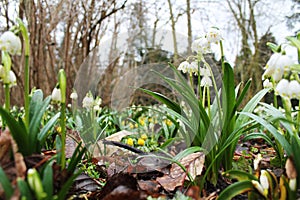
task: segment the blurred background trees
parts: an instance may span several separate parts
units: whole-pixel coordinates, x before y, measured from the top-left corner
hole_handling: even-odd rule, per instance
[[[109,42],[102,51],[108,52],[109,61],[107,65],[106,75],[101,82],[103,86],[104,103],[109,105],[109,99],[114,77],[124,73],[124,69],[134,67],[140,64],[160,62],[170,60],[177,64],[190,54],[191,41],[203,33],[211,26],[218,26],[224,34],[226,53],[226,58],[236,67],[236,81],[246,81],[250,78],[254,79],[250,96],[258,91],[262,86],[261,80],[262,70],[271,53],[265,45],[267,41],[273,41],[282,40],[286,33],[278,34],[278,31],[286,30],[293,34],[299,30],[299,0],[284,0],[276,1],[276,6],[272,0],[232,0],[220,1],[208,0],[204,1],[194,0],[177,1],[173,0],[150,1],[142,0],[37,0],[30,1],[26,0],[1,0],[0,5],[0,33],[11,28],[17,16],[24,20],[28,26],[30,34],[31,52],[30,62],[31,70],[31,87],[41,88],[45,94],[49,95],[56,83],[56,74],[60,68],[64,68],[68,78],[68,95],[72,90],[77,72],[87,56],[100,45]],[[13,57],[13,70],[17,76],[18,87],[13,88],[12,104],[22,105],[23,99],[23,65],[24,61],[17,57]],[[117,44],[122,36],[126,42],[121,50]],[[171,34],[160,34],[159,30],[168,29]],[[169,41],[169,47],[164,46],[162,40]],[[0,96],[3,97],[3,91],[1,87]],[[3,98],[0,98],[0,103],[3,104]]]

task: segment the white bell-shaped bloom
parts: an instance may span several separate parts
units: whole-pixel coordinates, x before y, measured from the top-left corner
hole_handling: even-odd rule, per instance
[[[14,33],[10,31],[7,31],[3,33],[0,38],[0,49],[3,51],[5,51],[12,55],[21,55],[21,49],[22,47],[20,38],[14,34]]]
[[[199,52],[203,54],[209,53],[211,52],[211,48],[210,43],[206,37],[202,37],[198,39],[193,42],[191,48],[193,52],[195,52],[199,53]]]
[[[76,91],[73,91],[70,96],[71,99],[73,100],[77,100],[78,99],[78,95]]]
[[[202,76],[200,84],[200,86],[208,86],[208,87],[212,86],[212,81],[210,77],[211,77],[211,74],[209,69],[207,68],[200,68],[200,75]]]
[[[271,83],[269,79],[265,79],[267,80],[264,80],[263,85],[264,88],[272,88],[273,86],[272,81]]]
[[[221,31],[217,28],[216,27],[213,27],[209,28],[209,29],[206,35],[207,41],[210,43],[219,43],[222,39]]]
[[[94,105],[94,99],[91,93],[87,93],[87,94],[84,98],[82,102],[82,106],[83,108],[92,109]]]
[[[294,64],[294,62],[289,56],[281,54],[282,53],[274,53],[270,58],[266,65],[264,75],[263,73],[262,79],[264,80],[265,78],[272,77],[274,81],[278,82],[279,81],[281,80],[284,73],[284,72],[288,71],[289,67],[290,66]]]
[[[184,73],[192,73],[197,74],[198,70],[198,66],[197,62],[194,62],[196,61],[190,63],[187,61],[185,61],[181,63],[180,64],[178,68],[178,70],[182,71]]]
[[[9,83],[10,87],[15,86],[17,85],[17,81],[15,73],[11,70],[9,72]]]
[[[57,103],[61,102],[61,92],[60,88],[55,87],[52,92],[51,97],[52,101],[57,102]]]
[[[294,99],[300,99],[300,85],[298,81],[294,80],[290,81],[290,83],[287,79],[283,79],[279,81],[275,90],[278,94],[279,95],[283,97],[286,97],[290,99],[296,98]]]
[[[281,79],[277,85],[275,90],[278,94],[279,95],[283,97],[289,97],[289,93],[288,89],[289,85],[289,81],[286,79]]]
[[[260,181],[260,183],[263,189],[263,193],[266,197],[267,196],[269,187],[269,183],[267,175],[268,172],[265,170],[261,170]]]
[[[298,81],[294,80],[290,81],[288,90],[289,92],[289,97],[292,98],[300,99],[300,85]]]

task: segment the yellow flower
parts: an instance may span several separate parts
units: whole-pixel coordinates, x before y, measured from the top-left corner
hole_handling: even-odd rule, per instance
[[[141,139],[146,140],[147,139],[147,135],[146,134],[142,134],[141,137]]]
[[[144,139],[140,138],[139,138],[137,143],[139,144],[137,145],[144,146],[145,144],[145,143]]]
[[[139,120],[140,125],[143,126],[145,125],[145,118],[144,117],[140,117]]]
[[[130,129],[134,129],[134,127],[135,127],[133,123],[129,123],[129,127]]]
[[[56,129],[57,132],[60,133],[61,133],[62,130],[60,126],[59,125]]]
[[[164,122],[167,126],[171,126],[173,124],[171,120],[167,119],[165,119]]]
[[[133,139],[132,138],[128,138],[127,140],[127,144],[131,146],[135,145],[134,144]]]
[[[150,116],[150,118],[148,118],[148,122],[151,123],[153,122],[153,120]]]

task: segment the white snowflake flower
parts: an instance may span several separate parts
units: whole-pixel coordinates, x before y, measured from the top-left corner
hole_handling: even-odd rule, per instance
[[[216,44],[220,42],[222,39],[221,31],[217,28],[216,27],[212,27],[210,28],[209,28],[207,33],[206,36],[207,39],[209,43],[216,43]]]
[[[206,37],[202,37],[198,39],[193,42],[191,47],[192,51],[199,53],[199,52],[203,54],[209,53],[211,52],[211,48],[210,43]]]
[[[51,97],[52,101],[57,102],[57,103],[61,102],[61,92],[60,88],[55,87],[52,92]]]
[[[82,107],[85,108],[89,109],[93,108],[94,104],[94,99],[91,93],[87,93],[87,94],[84,98],[82,102]]]
[[[5,51],[12,55],[21,55],[21,41],[19,37],[14,34],[14,33],[10,31],[7,31],[3,33],[0,38],[0,49],[3,51]]]

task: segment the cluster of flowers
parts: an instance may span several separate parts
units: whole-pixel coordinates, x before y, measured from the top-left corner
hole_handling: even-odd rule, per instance
[[[0,49],[2,52],[6,52],[13,56],[16,55],[21,55],[21,53],[22,47],[20,38],[17,36],[11,31],[7,31],[3,33],[0,38]],[[11,87],[16,85],[16,76],[14,72],[10,69],[8,69],[6,70],[4,66],[0,65],[0,81],[3,81],[5,85],[6,84],[9,84],[10,88]]]
[[[138,139],[136,143],[140,146],[144,146],[145,144],[145,142],[147,139],[148,138],[146,134],[142,134]],[[130,146],[134,146],[135,144],[135,140],[132,138],[128,138],[126,142],[128,146],[129,145]]]
[[[296,64],[295,60],[294,62],[291,57],[285,54],[279,53],[274,53],[270,58],[265,67],[265,71],[262,77],[263,81],[264,79],[263,86],[266,88],[274,88],[276,93],[277,94],[283,97],[290,99],[300,99],[300,83],[297,81],[298,77],[298,73],[293,73],[290,67]]]
[[[211,53],[212,52],[212,48],[211,48],[213,44],[217,44],[222,40],[222,36],[220,30],[217,28],[213,27],[208,30],[208,31],[205,35],[194,41],[191,48],[193,52],[195,52],[202,57],[203,54]],[[202,76],[201,82],[200,85],[203,86],[208,86],[208,87],[212,86],[211,75],[210,70],[205,67],[201,68],[200,66],[200,72],[197,64],[201,61],[201,57],[199,61],[199,57],[188,57],[193,59],[190,63],[189,59],[183,62],[179,65],[178,70],[180,70],[184,73],[188,73],[187,72],[191,75],[193,74]]]
[[[88,92],[84,98],[82,102],[82,107],[88,110],[100,111],[101,109],[100,104],[101,106],[102,100],[99,96],[94,99],[94,98],[91,92]],[[52,101],[57,103],[61,102],[61,92],[59,88],[60,87],[55,87],[52,92],[51,98],[52,96]],[[70,97],[73,101],[77,101],[78,97],[78,94],[75,92],[77,91],[73,91],[70,96]]]
[[[270,188],[272,185],[273,184],[269,178],[271,175],[271,171],[267,170],[260,170],[260,163],[262,160],[263,159],[261,154],[258,154],[258,155],[253,162],[254,166],[254,170],[256,171],[256,176],[259,176],[259,181],[253,180],[251,181],[253,185],[263,196],[267,198]],[[296,191],[296,179],[297,177],[295,171],[296,173],[296,170],[290,159],[288,159],[285,166],[286,170],[286,173],[288,180],[289,178],[288,183],[289,187],[292,191]],[[282,181],[281,179],[280,182]]]

